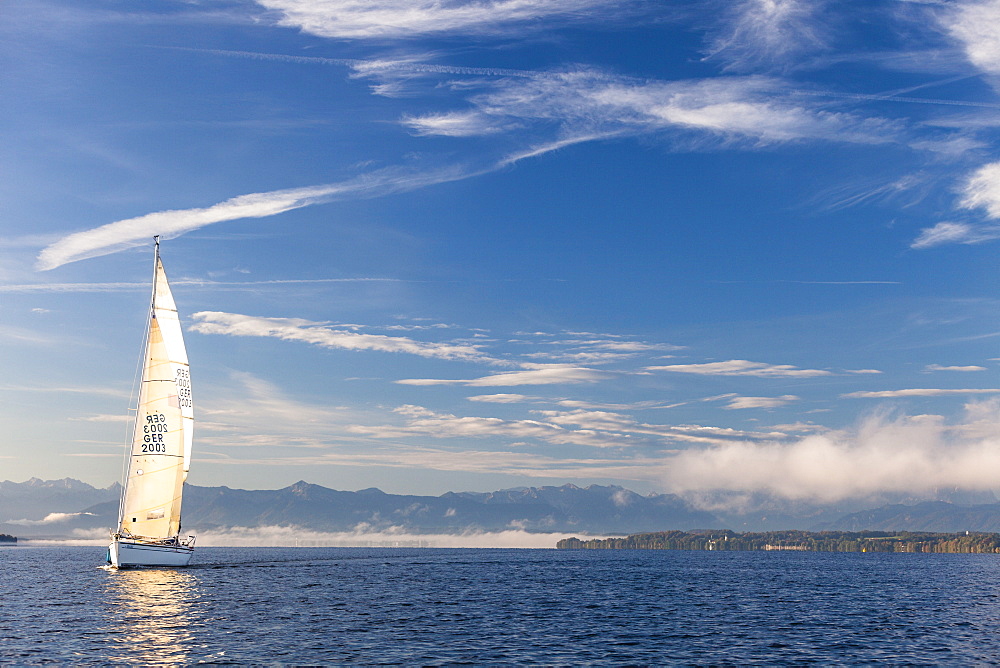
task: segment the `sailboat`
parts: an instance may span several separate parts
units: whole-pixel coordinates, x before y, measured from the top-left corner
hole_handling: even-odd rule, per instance
[[[117,528],[112,531],[107,561],[114,568],[145,566],[177,567],[188,565],[193,554],[195,537],[181,537],[181,506],[183,487],[190,465],[194,419],[189,366],[178,315],[159,253],[159,236],[155,242],[152,298],[142,366],[140,390],[131,440],[127,445],[124,481]]]

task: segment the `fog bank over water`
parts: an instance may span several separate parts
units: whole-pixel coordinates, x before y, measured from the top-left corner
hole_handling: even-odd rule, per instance
[[[323,532],[298,530],[292,527],[234,527],[225,530],[208,532],[199,536],[198,544],[204,546],[269,546],[282,547],[291,546],[314,547],[422,547],[445,548],[554,548],[558,541],[577,534],[561,533],[532,533],[521,530],[512,530],[496,532],[477,532],[458,534],[421,534],[402,531],[356,532]]]
[[[418,547],[441,548],[516,548],[553,549],[559,540],[575,536],[584,540],[601,539],[608,537],[581,533],[532,533],[521,530],[493,532],[472,532],[460,534],[421,534],[390,530],[375,532],[326,532],[303,530],[292,527],[271,526],[267,527],[238,527],[198,533],[196,547]],[[75,537],[62,540],[29,540],[20,544],[29,546],[99,546],[108,544],[107,533],[77,531]]]

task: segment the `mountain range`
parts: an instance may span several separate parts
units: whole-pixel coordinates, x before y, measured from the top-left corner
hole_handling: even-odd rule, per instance
[[[843,530],[1000,531],[1000,505],[992,495],[960,497],[952,494],[952,501],[913,501],[909,503],[887,503],[871,510],[859,507],[860,502],[822,505],[755,499],[751,510],[707,512],[672,494],[640,494],[621,487],[593,485],[583,488],[573,485],[516,488],[491,492],[451,492],[438,496],[396,495],[373,488],[356,491],[339,491],[301,481],[279,490],[251,490],[185,485],[184,530],[194,533],[219,531],[232,528],[295,527],[311,531],[368,533],[399,531],[418,534],[453,534],[520,530],[539,533],[620,534],[677,529],[729,528],[744,531],[780,529]],[[116,523],[121,486],[116,483],[101,489],[73,479],[46,481],[35,478],[22,483],[0,481],[0,532],[27,538],[96,537]]]

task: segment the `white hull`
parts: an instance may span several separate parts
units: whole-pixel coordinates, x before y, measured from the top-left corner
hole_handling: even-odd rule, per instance
[[[176,545],[163,545],[127,539],[113,539],[109,547],[109,561],[112,567],[121,568],[151,566],[168,567],[183,567],[189,564],[194,550],[194,546]]]

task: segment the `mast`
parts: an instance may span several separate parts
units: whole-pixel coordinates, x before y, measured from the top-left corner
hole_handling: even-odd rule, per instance
[[[159,235],[154,235],[154,252],[153,275],[151,283],[152,287],[151,308],[151,317],[155,319],[156,313],[157,272],[160,265],[159,242]]]

